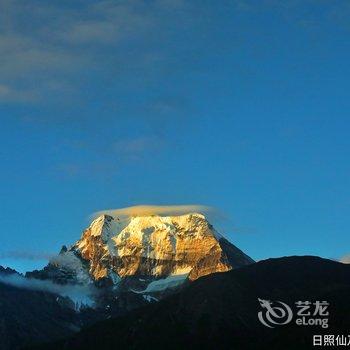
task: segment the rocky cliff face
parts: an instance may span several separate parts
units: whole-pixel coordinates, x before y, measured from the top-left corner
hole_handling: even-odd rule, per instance
[[[271,259],[261,261],[248,267],[220,274],[210,275],[195,281],[186,288],[172,297],[129,314],[124,317],[102,322],[82,331],[71,338],[54,344],[41,347],[42,350],[51,350],[72,349],[76,350],[97,349],[168,349],[230,349],[249,350],[276,349],[291,350],[312,349],[313,334],[348,334],[350,325],[350,266],[317,257],[294,257]],[[330,305],[329,314],[325,319],[329,320],[329,329],[318,326],[301,326],[293,320],[290,324],[277,326],[273,329],[263,326],[256,315],[262,310],[258,299],[266,295],[272,300],[283,300],[295,311],[295,300],[326,300]],[[341,345],[332,348],[342,349]]]
[[[68,249],[64,247],[58,256],[52,259],[49,265],[42,271],[34,273],[31,277],[50,279],[60,283],[77,283],[81,284],[92,283],[96,285],[113,287],[113,291],[130,291],[148,297],[189,280],[193,281],[202,276],[217,272],[224,272],[234,268],[253,263],[252,259],[219,235],[203,215],[194,213],[180,216],[143,216],[131,217],[123,220],[106,215],[102,215],[95,219],[83,233],[81,239]]]
[[[150,303],[156,302],[202,276],[218,272],[223,272],[254,262],[249,257],[218,234],[202,214],[194,214],[171,216],[150,215],[119,218],[106,215],[98,216],[83,233],[80,239],[69,248],[64,246],[58,255],[52,258],[49,263],[43,270],[27,273],[26,278],[17,274],[14,270],[0,268],[0,297],[7,303],[0,303],[0,335],[7,336],[8,341],[0,346],[0,349],[12,349],[36,341],[46,341],[69,335],[78,330],[97,321],[125,314],[131,310]],[[22,301],[20,319],[15,311],[18,306],[18,298]],[[7,277],[14,274],[21,280],[14,284]],[[27,336],[20,339],[18,334],[28,327]],[[27,321],[23,327],[22,317]]]
[[[181,216],[167,217],[155,216],[135,217],[123,223],[109,216],[104,215],[96,219],[84,233],[82,237],[72,248],[81,255],[84,260],[89,261],[89,273],[94,280],[111,277],[116,274],[120,279],[127,276],[138,276],[159,278],[174,275],[187,275],[191,281],[209,273],[228,271],[232,268],[253,262],[250,258],[241,253],[242,260],[238,262],[231,261],[220,244],[220,237],[202,214],[190,214]]]

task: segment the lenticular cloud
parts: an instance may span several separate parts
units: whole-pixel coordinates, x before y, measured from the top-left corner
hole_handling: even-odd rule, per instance
[[[124,208],[116,209],[103,210],[93,214],[94,217],[105,214],[109,215],[113,217],[120,217],[143,216],[148,216],[152,215],[167,216],[172,215],[170,216],[182,215],[195,212],[205,214],[210,212],[214,212],[214,208],[206,206],[200,205],[170,205],[166,206],[144,205],[138,205]]]

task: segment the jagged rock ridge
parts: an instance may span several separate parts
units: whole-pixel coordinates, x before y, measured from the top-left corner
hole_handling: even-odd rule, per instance
[[[121,223],[118,219],[114,220],[111,216],[104,215],[96,219],[84,233],[82,237],[73,247],[86,260],[90,262],[89,274],[96,280],[108,277],[112,271],[120,277],[139,275],[144,276],[163,277],[171,275],[188,275],[190,280],[215,272],[223,272],[253,261],[236,248],[237,252],[241,259],[237,262],[231,260],[223,250],[220,241],[222,239],[208,222],[202,214],[190,214],[181,216],[167,217],[155,216],[137,217],[131,218],[127,225]]]
[[[102,215],[96,218],[84,232],[79,240],[68,249],[64,246],[59,255],[51,260],[48,266],[44,270],[35,272],[27,276],[53,280],[59,283],[74,283],[87,284],[92,283],[98,286],[112,288],[114,294],[121,291],[130,291],[141,294],[150,302],[150,296],[179,285],[186,281],[193,281],[202,276],[217,272],[223,272],[252,263],[254,261],[221,236],[213,227],[202,214],[193,213],[179,216],[162,216],[156,215],[131,217],[126,219],[114,218],[108,215]]]

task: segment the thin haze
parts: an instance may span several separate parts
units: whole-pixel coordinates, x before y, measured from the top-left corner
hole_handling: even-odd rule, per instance
[[[42,291],[60,295],[64,297],[68,297],[75,303],[88,305],[93,306],[93,296],[98,292],[93,286],[89,286],[69,285],[62,285],[56,284],[50,281],[46,281],[42,280],[27,278],[17,274],[0,274],[0,283],[8,284],[14,287],[36,291]]]

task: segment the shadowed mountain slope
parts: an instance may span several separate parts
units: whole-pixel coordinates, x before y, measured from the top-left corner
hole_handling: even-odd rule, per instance
[[[223,273],[218,273],[200,278],[179,293],[161,301],[130,313],[126,316],[101,322],[80,332],[71,338],[58,343],[44,346],[43,349],[163,349],[197,348],[204,349],[307,349],[312,348],[312,334],[347,334],[350,327],[350,266],[329,260],[306,256],[304,257],[291,257],[265,260],[249,266]],[[264,326],[259,322],[257,315],[261,308],[258,298],[285,302],[293,308],[296,301],[329,301],[329,329],[324,329],[319,326],[297,326],[294,319],[288,324],[271,329]]]

